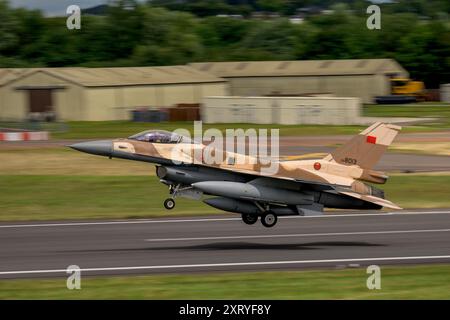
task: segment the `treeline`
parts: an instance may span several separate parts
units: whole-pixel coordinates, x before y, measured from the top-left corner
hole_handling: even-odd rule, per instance
[[[333,14],[312,15],[300,24],[294,24],[285,17],[273,19],[239,19],[211,16],[201,18],[189,12],[174,11],[152,5],[139,4],[131,0],[122,0],[109,7],[103,16],[82,15],[81,30],[67,30],[65,17],[46,18],[38,11],[10,8],[4,0],[0,0],[0,67],[120,66],[171,65],[200,61],[279,60],[384,58],[395,58],[411,73],[412,78],[425,81],[428,87],[436,87],[441,83],[450,83],[450,26],[443,10],[432,19],[425,20],[413,12],[398,12],[384,13],[382,4],[381,30],[368,30],[366,26],[367,15],[364,8],[359,11],[349,10],[346,4],[335,5]]]
[[[324,9],[330,9],[336,4],[345,4],[348,8],[356,13],[364,11],[373,2],[366,0],[148,0],[147,3],[154,6],[164,7],[171,10],[182,11],[186,11],[201,17],[222,14],[240,14],[246,16],[250,15],[256,11],[274,12],[283,15],[294,15],[298,13],[299,9],[311,10]],[[377,1],[382,2],[385,13],[391,13],[408,12],[432,18],[438,17],[441,12],[450,12],[450,2],[447,0],[399,0],[391,1]]]

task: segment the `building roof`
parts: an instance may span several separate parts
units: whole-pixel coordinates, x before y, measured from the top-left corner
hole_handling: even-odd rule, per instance
[[[41,68],[19,69],[0,69],[0,86],[12,81],[22,78],[34,73],[41,72],[75,83],[81,86],[89,87],[108,86],[150,85],[169,84],[206,83],[217,82],[223,82],[227,81],[209,73],[206,73],[189,66],[181,65],[183,66],[143,67],[96,68],[86,68],[82,67],[64,68]]]
[[[0,86],[1,86],[6,83],[15,79],[25,72],[27,70],[25,69],[13,69],[10,68],[6,69],[0,69]]]
[[[352,60],[302,60],[290,61],[252,61],[230,62],[214,62],[194,63],[188,64],[201,71],[210,73],[220,77],[250,77],[285,76],[334,75],[354,75],[388,73],[397,73],[408,74],[405,69],[393,59],[356,59]]]

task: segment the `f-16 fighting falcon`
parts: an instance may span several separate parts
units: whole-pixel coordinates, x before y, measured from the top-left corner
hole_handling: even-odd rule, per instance
[[[323,158],[314,160],[298,160],[292,161],[276,159],[277,171],[271,175],[263,171],[261,164],[245,155],[221,150],[212,150],[222,154],[221,161],[212,164],[204,159],[204,152],[207,146],[183,135],[159,130],[149,130],[124,139],[82,142],[71,145],[73,149],[96,155],[148,162],[156,165],[156,173],[162,183],[168,185],[170,197],[164,201],[165,208],[170,210],[175,207],[175,197],[180,196],[200,200],[203,195],[210,196],[202,200],[207,204],[218,209],[241,214],[244,223],[251,225],[260,220],[265,227],[273,227],[277,222],[277,216],[297,215],[306,216],[323,214],[323,208],[354,209],[379,209],[383,208],[402,209],[385,198],[383,191],[365,183],[384,184],[388,178],[383,172],[375,171],[373,168],[401,129],[399,126],[377,122]]]

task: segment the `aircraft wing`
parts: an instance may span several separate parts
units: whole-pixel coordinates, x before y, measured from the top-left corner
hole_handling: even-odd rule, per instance
[[[210,166],[220,169],[233,172],[251,175],[257,177],[267,177],[271,178],[278,179],[311,183],[320,183],[329,184],[325,178],[318,174],[314,172],[300,168],[295,168],[295,177],[292,177],[292,173],[284,170],[276,174],[270,173],[260,169],[249,166],[245,167],[241,167],[232,165],[222,165],[218,167]]]
[[[296,179],[295,181],[315,191],[319,191],[334,190],[336,189],[336,186],[328,183],[318,182],[312,181],[308,181]]]

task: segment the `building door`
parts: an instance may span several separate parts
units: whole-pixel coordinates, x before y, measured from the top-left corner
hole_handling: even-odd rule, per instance
[[[52,90],[50,89],[28,89],[29,99],[29,112],[34,113],[38,113],[49,112],[53,111]]]

